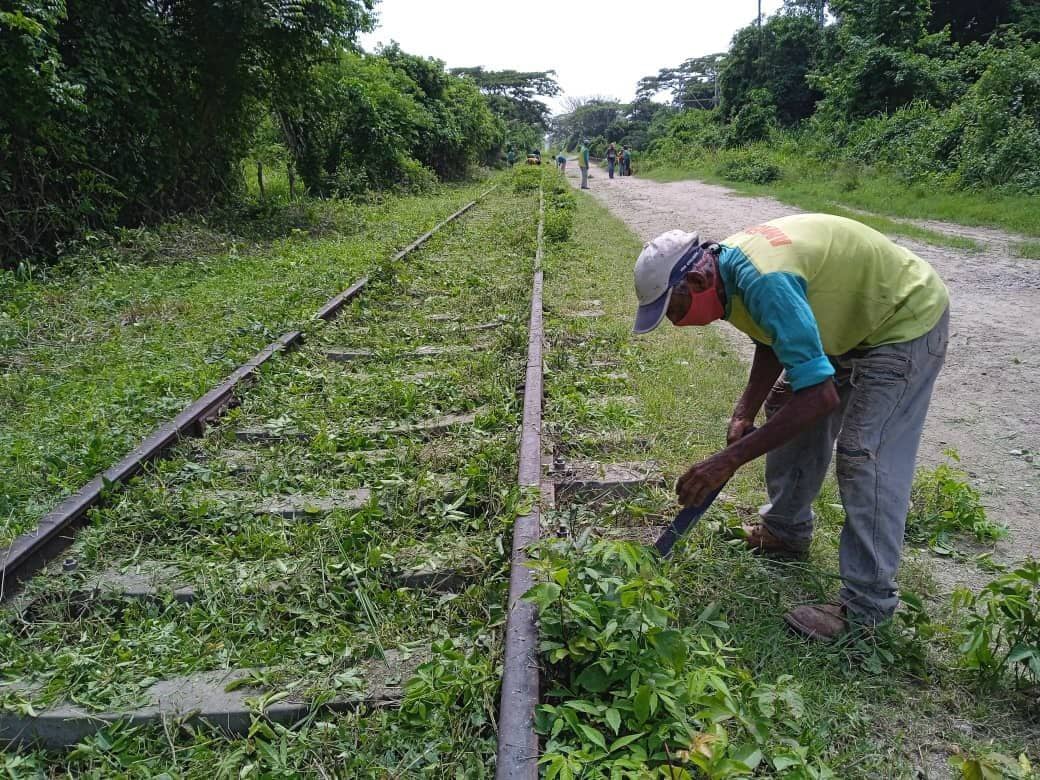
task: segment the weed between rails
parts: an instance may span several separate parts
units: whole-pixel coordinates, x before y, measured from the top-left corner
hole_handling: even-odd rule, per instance
[[[133,706],[154,681],[210,669],[254,668],[264,689],[249,738],[232,740],[207,727],[107,728],[66,755],[10,754],[23,770],[101,776],[126,773],[184,776],[483,776],[495,755],[494,715],[501,650],[510,526],[523,501],[516,487],[516,437],[521,407],[515,391],[523,372],[527,304],[534,251],[536,198],[499,192],[398,266],[381,265],[365,293],[333,324],[313,327],[304,350],[274,361],[217,429],[158,463],[96,515],[71,552],[78,570],[35,580],[26,596],[32,611],[9,610],[0,629],[3,677],[29,687],[0,686],[0,706],[25,712],[65,699],[95,710]],[[83,610],[68,607],[103,571],[150,569],[172,566],[195,590],[195,601],[184,605],[167,596],[133,602],[110,597],[90,599]],[[335,714],[317,711],[291,730],[262,718],[263,704],[291,695],[317,702],[363,695],[373,669],[381,669],[381,683],[402,688],[400,707]],[[268,497],[324,496],[362,487],[372,490],[372,499],[358,510],[306,506],[294,519],[254,514],[254,504]],[[457,571],[456,585],[440,590],[401,583],[410,570]],[[474,423],[434,433],[410,433],[404,425],[473,412]],[[353,363],[330,362],[323,348],[348,348],[362,353]],[[417,357],[415,349],[426,346],[466,347],[456,352]],[[261,441],[235,440],[242,428]]]
[[[279,334],[301,326],[325,300],[363,276],[376,257],[387,257],[486,188],[484,184],[447,188],[426,196],[390,198],[383,203],[359,206],[346,202],[298,205],[301,211],[319,210],[324,227],[317,236],[301,230],[264,243],[253,244],[202,225],[175,225],[165,229],[128,231],[114,247],[86,241],[69,265],[38,278],[21,279],[0,271],[0,547],[31,527],[40,515],[134,447],[153,426],[175,414]]]

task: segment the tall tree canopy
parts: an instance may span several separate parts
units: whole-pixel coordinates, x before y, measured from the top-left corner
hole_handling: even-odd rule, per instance
[[[773,17],[760,28],[753,26],[744,27],[734,36],[732,47],[725,59],[719,79],[722,110],[730,119],[753,105],[759,108],[764,101],[772,109],[781,124],[792,125],[811,115],[821,94],[806,78],[807,74],[822,62],[827,52],[826,33],[814,15],[802,13],[797,9],[789,9]]]
[[[716,53],[700,57],[688,59],[676,68],[661,68],[656,76],[646,76],[638,82],[636,90],[637,99],[648,100],[663,92],[669,93],[672,105],[681,108],[712,108],[718,104],[718,76],[726,58],[726,53]]]
[[[297,88],[313,64],[353,45],[356,34],[373,26],[373,0],[238,0],[232,3],[215,0],[99,0],[67,4],[62,0],[16,0],[0,13],[0,103],[5,107],[0,116],[0,262],[34,252],[81,229],[157,218],[174,211],[201,207],[234,191],[241,179],[238,167],[251,133],[253,107],[259,99],[279,100]]]
[[[554,70],[526,72],[512,70],[488,71],[479,67],[453,68],[451,74],[471,79],[482,92],[490,98],[489,102],[496,114],[506,120],[538,127],[543,131],[548,129],[551,110],[539,97],[553,97],[559,95],[561,90],[555,78],[556,74]]]

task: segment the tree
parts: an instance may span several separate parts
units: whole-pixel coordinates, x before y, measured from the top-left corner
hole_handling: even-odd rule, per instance
[[[520,72],[513,70],[487,71],[479,67],[455,68],[450,71],[453,75],[470,78],[482,93],[488,96],[492,110],[506,121],[538,127],[543,131],[549,129],[550,108],[537,97],[557,97],[561,90],[555,78],[555,71],[551,70],[536,72]]]
[[[1000,24],[1013,21],[1013,0],[932,0],[928,29],[933,32],[941,31],[948,26],[953,40],[962,43],[985,40],[995,31]]]
[[[726,53],[716,53],[701,57],[688,59],[676,68],[662,68],[656,76],[646,76],[638,82],[636,92],[637,99],[649,100],[661,92],[669,92],[673,106],[684,108],[711,108],[718,104],[718,76],[726,57]]]
[[[479,67],[451,69],[452,74],[466,79],[474,84],[484,96],[492,112],[505,124],[504,143],[514,148],[529,149],[541,147],[545,133],[549,129],[551,113],[549,106],[537,98],[557,96],[561,90],[555,79],[555,70],[523,72],[513,70],[487,71]]]
[[[61,0],[16,0],[0,16],[0,43],[5,54],[0,69],[0,101],[5,108],[0,120],[0,263],[11,264],[24,255],[40,256],[85,229],[155,220],[178,211],[199,208],[233,195],[241,186],[240,162],[247,151],[254,109],[260,101],[281,102],[295,91],[313,64],[352,44],[358,32],[371,27],[373,0],[238,0],[234,3],[215,0],[100,0],[67,5]]]
[[[818,101],[822,96],[821,92],[808,81],[807,74],[827,59],[828,35],[812,16],[801,13],[782,13],[771,18],[760,29],[753,25],[740,29],[734,37],[731,49],[724,62],[719,78],[722,112],[730,120],[752,102],[767,100],[773,107],[776,118],[783,125],[793,125],[812,114]]]
[[[608,129],[624,116],[625,106],[616,100],[605,100],[601,98],[586,99],[573,111],[554,117],[552,125],[551,140],[569,150],[577,147],[583,139],[606,138]]]
[[[906,49],[912,48],[925,35],[931,0],[830,0],[831,9],[838,19],[840,33],[845,40],[856,39],[868,41],[874,45]]]
[[[924,101],[936,104],[948,103],[953,89],[951,70],[956,70],[956,64],[951,61],[955,52],[944,35],[926,36],[926,25],[930,0],[831,0],[831,6],[838,19],[836,39],[837,56],[811,74],[808,81],[825,93],[824,114],[835,119],[863,118],[876,114],[889,114],[915,101]]]
[[[311,192],[324,196],[351,195],[371,189],[421,189],[435,174],[444,180],[464,176],[472,164],[485,160],[489,151],[501,143],[503,128],[499,119],[493,116],[483,96],[470,81],[448,75],[441,61],[409,54],[393,43],[374,56],[342,51],[336,61],[317,66],[307,82],[307,91],[291,110],[282,113],[287,137],[293,139],[293,152],[300,175]]]

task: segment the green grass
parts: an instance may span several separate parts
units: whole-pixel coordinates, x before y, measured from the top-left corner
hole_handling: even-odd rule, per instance
[[[292,729],[272,726],[259,716],[248,739],[228,739],[213,729],[111,728],[66,754],[4,753],[0,761],[24,761],[23,772],[72,777],[146,776],[167,772],[171,777],[314,776],[371,777],[403,776],[480,777],[492,762],[510,526],[518,511],[516,434],[520,411],[515,389],[523,374],[528,300],[534,253],[536,196],[503,188],[402,263],[371,262],[373,282],[337,321],[314,328],[302,350],[269,362],[240,405],[202,439],[182,444],[93,517],[68,554],[80,563],[74,574],[37,577],[28,588],[34,611],[26,621],[8,609],[0,626],[4,680],[17,679],[37,686],[26,695],[0,689],[0,706],[22,708],[70,698],[89,709],[130,707],[150,681],[200,670],[261,668],[264,689],[317,700],[357,690],[364,666],[379,665],[384,652],[404,652],[427,662],[414,672],[395,663],[384,672],[407,688],[400,708],[312,716]],[[172,565],[194,582],[200,595],[194,603],[97,601],[78,612],[76,594],[101,571],[150,560]],[[363,509],[289,520],[252,514],[247,501],[276,494],[319,495],[364,486],[373,489],[375,499]],[[449,594],[398,586],[401,570],[424,563],[470,570],[470,584]],[[474,426],[428,438],[373,430],[444,415],[480,410]],[[309,439],[254,446],[235,441],[234,430],[245,426],[308,433]],[[370,349],[376,357],[353,364],[332,363],[320,351],[328,346]],[[409,358],[416,346],[473,345],[461,355]],[[227,457],[229,448],[249,453],[253,468],[239,471]],[[488,330],[463,330],[498,318],[502,325]],[[458,322],[430,322],[432,314],[455,315]],[[244,503],[214,491],[235,491],[248,497]],[[433,372],[421,380],[405,378],[415,372]]]
[[[641,160],[637,174],[662,182],[694,178],[725,185],[747,194],[770,196],[807,210],[851,216],[887,233],[907,236],[935,244],[967,249],[978,249],[971,240],[945,235],[939,231],[913,227],[884,217],[938,220],[954,223],[997,227],[1029,236],[1040,236],[1040,225],[1035,196],[988,191],[956,191],[901,182],[879,171],[819,162],[769,148],[753,147],[779,165],[783,174],[779,180],[763,185],[727,180],[718,175],[719,155],[706,153],[699,157],[693,156],[681,165]],[[877,215],[873,220],[864,215],[845,211],[842,207],[867,211]]]
[[[1017,244],[1014,249],[1015,253],[1019,256],[1024,258],[1040,260],[1040,241],[1025,241]]]
[[[361,664],[398,649],[430,659],[406,680],[401,708],[309,717],[289,730],[256,717],[249,739],[230,739],[211,729],[111,727],[65,754],[5,751],[0,760],[13,776],[323,777],[486,777],[491,772],[511,521],[524,505],[515,488],[517,436],[537,193],[505,187],[397,268],[371,260],[374,283],[335,323],[313,329],[304,350],[275,359],[222,424],[155,465],[95,515],[68,554],[80,563],[76,572],[34,579],[35,617],[27,623],[7,608],[0,623],[0,676],[39,686],[25,695],[0,687],[0,707],[24,709],[71,696],[88,708],[129,705],[149,680],[208,668],[263,667],[264,688],[311,698],[356,690]],[[660,570],[676,589],[676,622],[694,628],[706,604],[717,604],[729,627],[718,629],[726,666],[738,678],[741,703],[756,685],[792,684],[805,700],[805,714],[782,727],[800,743],[811,765],[826,764],[840,778],[913,777],[916,764],[945,768],[950,743],[967,753],[1034,751],[1040,737],[1024,696],[980,688],[953,662],[954,624],[944,600],[927,602],[933,624],[908,623],[876,642],[838,648],[811,647],[787,633],[780,615],[792,605],[827,596],[837,588],[836,542],[842,518],[832,482],[815,505],[821,521],[809,564],[769,564],[742,551],[727,529],[764,498],[759,464],[741,470],[712,515]],[[605,459],[654,459],[671,481],[690,463],[718,449],[745,371],[734,344],[717,329],[662,329],[640,339],[631,336],[631,265],[642,243],[591,198],[549,198],[559,222],[546,252],[547,368],[546,436],[563,449]],[[193,604],[96,602],[80,612],[73,594],[103,568],[148,560],[170,562],[189,575],[202,595]],[[671,489],[653,487],[621,502],[546,513],[545,532],[571,534],[592,526],[595,536],[646,536],[676,511]],[[243,503],[211,494],[220,489],[258,496],[350,489],[365,485],[377,493],[369,507],[292,521],[253,515]],[[452,595],[398,587],[394,578],[404,566],[426,561],[469,564],[477,573],[471,585]],[[371,427],[478,409],[475,428],[429,439],[371,431]],[[246,425],[305,432],[308,440],[249,446],[233,440],[233,430]],[[927,567],[909,555],[900,576],[903,589],[935,596]],[[333,346],[372,349],[377,356],[356,365],[330,365],[319,349]],[[409,349],[431,343],[477,345],[463,357],[406,358]],[[466,332],[451,323],[430,324],[427,314],[454,314],[463,326],[504,318],[500,329]],[[240,472],[226,458],[228,448],[250,451],[254,467]],[[597,306],[606,312],[600,319],[570,319],[566,313]],[[412,382],[403,373],[433,370],[436,375]],[[360,452],[384,450],[375,460]]]
[[[765,498],[760,462],[742,468],[703,524],[662,569],[681,596],[680,624],[694,628],[705,607],[716,603],[729,627],[718,632],[729,647],[730,668],[744,669],[757,684],[769,684],[791,674],[806,704],[798,738],[810,758],[824,763],[840,778],[915,777],[920,767],[934,775],[949,772],[947,760],[953,748],[971,756],[995,750],[1012,756],[1025,751],[1035,763],[1040,736],[1027,695],[983,686],[957,664],[958,622],[946,597],[939,596],[925,556],[908,548],[899,578],[905,597],[924,596],[924,613],[908,608],[894,625],[871,640],[832,648],[809,644],[788,632],[781,615],[795,605],[834,597],[838,588],[837,544],[843,518],[833,478],[827,482],[815,506],[819,521],[809,563],[783,564],[762,561],[743,550],[730,527],[752,516]],[[728,418],[746,377],[746,368],[721,328],[662,328],[643,338],[629,334],[635,303],[630,270],[642,243],[591,198],[580,196],[572,241],[550,251],[546,306],[558,313],[587,307],[588,299],[600,300],[607,315],[590,321],[553,317],[548,325],[555,347],[551,354],[547,426],[557,443],[580,444],[584,453],[606,460],[651,459],[660,464],[669,485],[602,508],[561,509],[554,518],[577,532],[592,527],[594,536],[649,540],[677,509],[670,486],[689,464],[723,447]],[[588,413],[596,395],[633,395],[639,400],[623,417]],[[607,450],[603,443],[620,435],[633,440],[629,448]],[[589,369],[591,361],[616,362],[617,368]],[[625,372],[629,379],[605,380],[605,371]]]
[[[26,281],[4,272],[0,281],[0,546],[31,527],[43,512],[129,451],[155,424],[170,417],[233,370],[243,360],[282,333],[299,326],[328,298],[350,285],[380,261],[476,195],[482,185],[445,188],[433,196],[391,198],[373,205],[302,201],[281,211],[263,212],[237,227],[263,230],[285,222],[284,238],[247,240],[228,229],[216,230],[200,222],[171,225],[157,231],[129,231],[114,247],[95,240],[66,262],[65,269]]]

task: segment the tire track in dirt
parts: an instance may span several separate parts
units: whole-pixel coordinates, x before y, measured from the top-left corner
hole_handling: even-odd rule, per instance
[[[1011,255],[1014,236],[1000,234],[1007,240],[986,242],[982,253],[937,247],[896,236],[891,237],[933,264],[951,291],[951,339],[946,365],[936,388],[919,457],[919,465],[932,466],[944,461],[943,451],[951,447],[960,453],[961,467],[970,474],[992,519],[1009,525],[1010,537],[997,544],[993,559],[1007,563],[1040,555],[1040,353],[1035,344],[1040,328],[1040,262]],[[747,226],[801,211],[771,198],[745,196],[719,186],[691,180],[664,184],[635,177],[608,179],[604,171],[592,170],[589,192],[646,241],[669,228],[697,229],[704,240],[719,240]],[[962,584],[977,587],[991,578],[969,562],[945,563],[934,571],[943,591]],[[751,356],[750,344],[726,325],[721,326],[742,343],[741,354]],[[957,234],[976,233],[998,232],[956,227]],[[570,163],[566,174],[574,182],[579,174]],[[941,223],[921,223],[933,229],[944,229]]]

